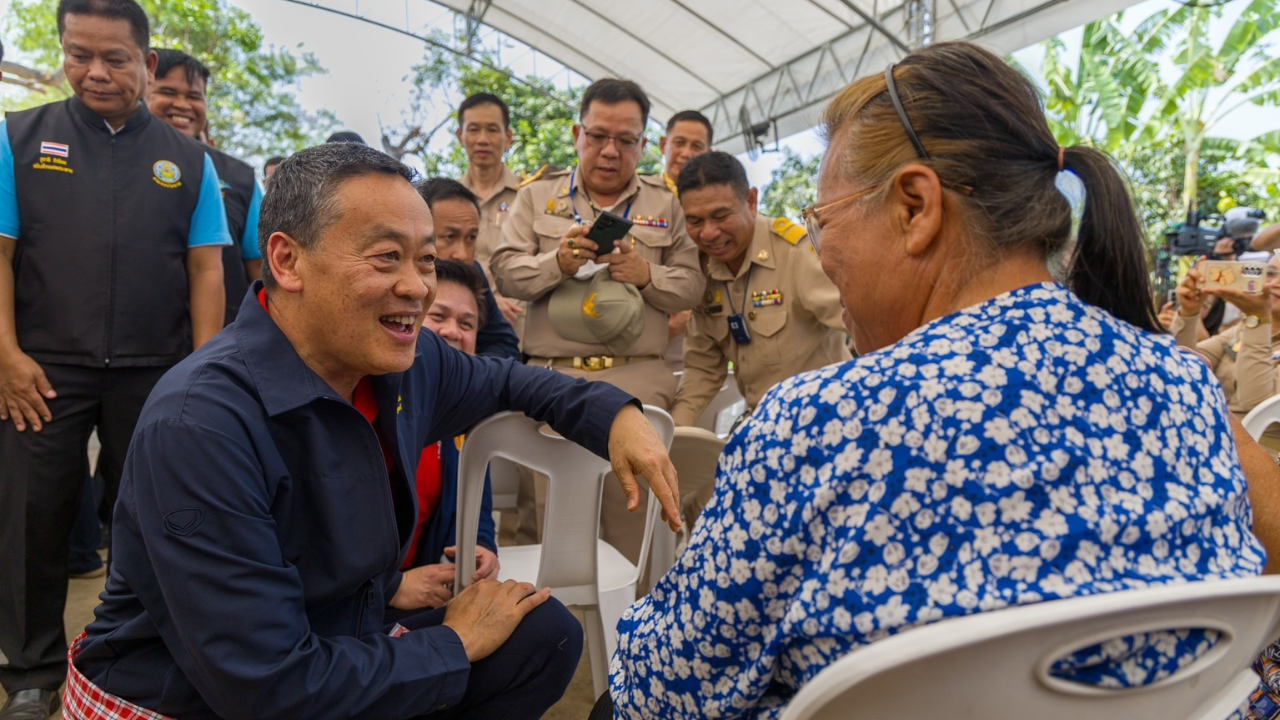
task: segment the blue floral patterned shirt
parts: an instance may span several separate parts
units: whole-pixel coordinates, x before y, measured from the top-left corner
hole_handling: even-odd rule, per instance
[[[734,434],[720,459],[715,491],[676,567],[622,618],[610,677],[617,718],[774,718],[801,685],[850,650],[919,624],[1006,606],[1197,579],[1257,575],[1265,553],[1250,531],[1251,512],[1220,385],[1202,360],[1178,350],[1172,337],[1151,335],[1085,303],[1059,284],[1039,284],[1022,288],[925,325],[881,352],[787,379],[768,393],[751,419]],[[1078,653],[1058,664],[1057,673],[1083,681],[1124,686],[1152,682],[1213,645],[1212,634],[1185,631],[1136,637]]]

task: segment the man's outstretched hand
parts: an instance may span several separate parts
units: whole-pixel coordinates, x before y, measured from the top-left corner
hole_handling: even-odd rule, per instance
[[[609,459],[626,495],[628,510],[634,511],[639,505],[640,490],[636,475],[643,475],[662,507],[662,516],[674,533],[682,526],[677,474],[668,454],[667,449],[650,422],[638,408],[628,403],[615,417],[611,426],[608,439]]]

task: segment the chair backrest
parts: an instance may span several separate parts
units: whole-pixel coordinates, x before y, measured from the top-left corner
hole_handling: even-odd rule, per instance
[[[512,511],[517,510],[519,485],[519,467],[514,463],[504,458],[495,457],[489,466],[489,472],[492,496],[492,506],[495,511]]]
[[[1246,430],[1255,440],[1259,440],[1272,423],[1280,423],[1280,395],[1276,395],[1264,401],[1247,414],[1241,422]]]
[[[704,410],[695,426],[709,431],[722,437],[726,437],[734,422],[746,409],[746,403],[738,388],[734,372],[730,371],[725,380],[721,389]]]
[[[678,473],[680,492],[680,502],[685,533],[690,532],[714,480],[718,462],[726,440],[707,430],[697,427],[679,427],[674,430],[670,451],[671,460]],[[659,531],[654,534],[653,551],[650,557],[652,577],[655,581],[667,572],[674,564],[677,552],[676,535]]]
[[[783,720],[822,720],[849,717],[853,707],[859,717],[904,719],[937,717],[982,719],[1099,720],[1143,718],[1221,720],[1244,701],[1259,679],[1249,668],[1260,649],[1276,636],[1280,607],[1280,576],[1198,582],[1037,603],[950,619],[909,630],[860,648],[824,669],[795,696],[783,715]],[[1111,639],[1154,630],[1209,627],[1222,633],[1214,648],[1168,677],[1145,687],[1103,688],[1063,680],[1049,675],[1050,664],[1069,653]]]
[[[545,425],[513,412],[504,412],[486,419],[468,433],[460,453],[456,543],[459,559],[474,556],[485,470],[493,459],[502,458],[545,474],[550,478],[537,586],[555,588],[559,599],[566,604],[592,604],[597,593],[597,559],[596,555],[602,486],[611,470],[609,461],[562,437]],[[645,414],[655,426],[661,439],[669,445],[674,426],[669,415],[661,409],[645,406]],[[470,584],[472,570],[468,564],[459,561],[454,584],[459,591]]]

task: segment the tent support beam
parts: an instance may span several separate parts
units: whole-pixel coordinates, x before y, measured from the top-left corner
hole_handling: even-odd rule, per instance
[[[901,50],[904,54],[910,52],[911,48],[904,43],[895,34],[890,31],[877,19],[859,7],[850,0],[841,0],[842,4],[861,17],[864,21]]]

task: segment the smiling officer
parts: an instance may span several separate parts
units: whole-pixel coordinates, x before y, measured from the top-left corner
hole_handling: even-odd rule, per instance
[[[223,254],[223,265],[225,285],[225,325],[233,321],[250,283],[261,276],[261,258],[258,248],[257,226],[262,194],[252,166],[214,148],[206,148],[220,180],[229,230],[236,244],[225,247]],[[146,96],[147,105],[152,114],[185,135],[199,141],[208,128],[206,94],[210,73],[203,64],[186,53],[169,49],[156,50],[158,62]]]
[[[502,240],[490,261],[499,293],[530,302],[522,348],[532,364],[594,381],[610,382],[648,404],[670,408],[678,381],[662,360],[669,342],[667,316],[693,307],[702,296],[704,281],[678,200],[668,191],[640,181],[636,171],[644,149],[650,101],[635,82],[608,78],[595,81],[584,93],[578,122],[572,129],[578,165],[569,171],[552,173],[521,188],[502,232]],[[644,517],[617,510],[621,504],[614,490],[606,485],[601,536],[634,561],[639,555]],[[586,238],[587,228],[607,210],[634,223],[628,234],[616,244],[617,252],[596,256],[597,244]],[[614,282],[613,292],[631,297],[639,311],[633,315],[622,301],[608,307],[634,323],[614,322],[614,317],[601,317],[593,305],[570,300],[592,297],[583,286],[589,282]],[[583,312],[613,331],[607,336],[580,334]],[[580,312],[556,312],[557,307]]]

